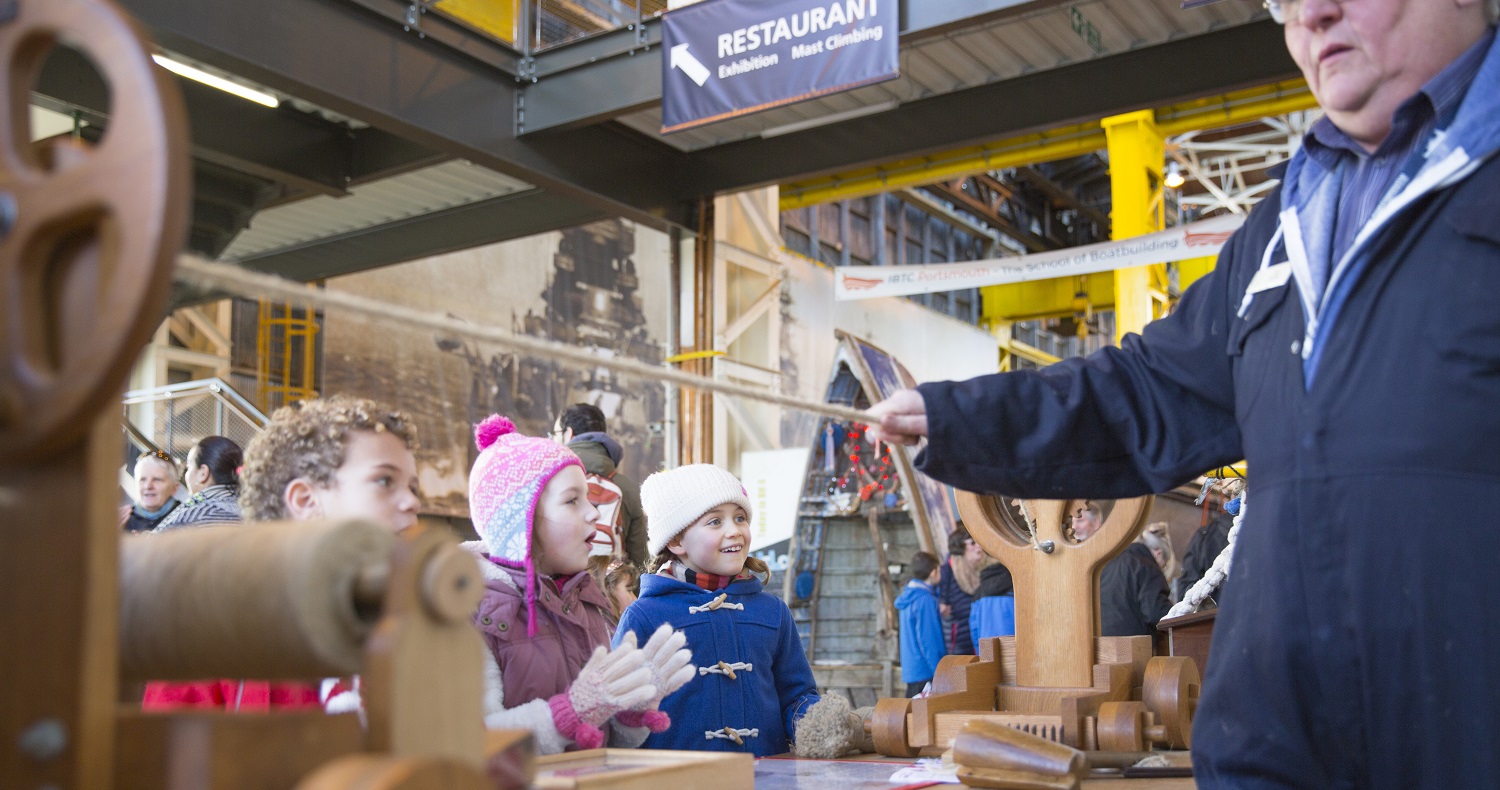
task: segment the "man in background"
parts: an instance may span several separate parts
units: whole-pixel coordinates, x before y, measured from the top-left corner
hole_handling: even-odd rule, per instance
[[[608,435],[605,415],[596,405],[578,402],[570,406],[556,419],[551,436],[554,441],[567,447],[580,457],[588,474],[609,480],[621,491],[621,509],[617,520],[615,538],[622,552],[637,567],[644,568],[649,556],[647,548],[646,519],[640,503],[639,484],[618,468],[623,460],[623,449],[618,442]]]

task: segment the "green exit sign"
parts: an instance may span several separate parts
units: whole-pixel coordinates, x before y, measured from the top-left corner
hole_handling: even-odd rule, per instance
[[[1069,11],[1072,29],[1091,49],[1097,55],[1103,52],[1101,33],[1096,26],[1085,17],[1077,7],[1070,7]]]

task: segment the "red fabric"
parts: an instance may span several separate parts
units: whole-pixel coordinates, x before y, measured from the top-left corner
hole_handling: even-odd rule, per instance
[[[689,583],[710,591],[718,591],[722,590],[735,580],[738,576],[724,576],[700,572],[689,569],[684,569],[685,580]]]
[[[317,687],[306,683],[224,679],[210,681],[188,682],[153,682],[147,683],[141,709],[148,711],[168,711],[190,709],[217,709],[242,712],[266,712],[272,710],[321,710]]]

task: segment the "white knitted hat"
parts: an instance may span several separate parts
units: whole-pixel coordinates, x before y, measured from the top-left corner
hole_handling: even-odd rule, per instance
[[[710,464],[692,464],[653,474],[644,481],[640,488],[640,498],[647,521],[649,555],[656,556],[676,537],[707,511],[722,504],[731,503],[741,506],[749,517],[753,514],[746,490],[739,480],[727,471]]]

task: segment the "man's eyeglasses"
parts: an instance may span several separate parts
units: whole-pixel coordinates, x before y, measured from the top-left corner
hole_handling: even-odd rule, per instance
[[[1279,24],[1286,24],[1287,19],[1295,17],[1298,13],[1303,0],[1263,0],[1263,4],[1270,14],[1273,20]]]

